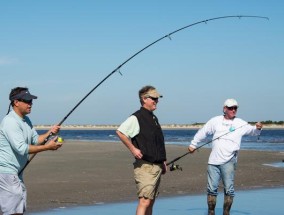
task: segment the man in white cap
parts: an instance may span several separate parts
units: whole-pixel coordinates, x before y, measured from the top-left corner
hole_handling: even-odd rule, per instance
[[[195,135],[188,148],[191,153],[195,151],[199,143],[204,140],[207,136],[212,135],[212,150],[208,160],[207,177],[207,193],[208,215],[214,215],[215,213],[216,200],[218,193],[219,181],[222,180],[224,187],[224,194],[223,215],[229,215],[234,196],[234,176],[236,167],[238,151],[240,150],[241,138],[245,135],[260,135],[262,124],[259,122],[252,126],[242,119],[235,117],[239,106],[235,99],[228,99],[224,102],[223,111],[224,115],[217,116],[210,119]]]
[[[158,190],[162,174],[166,173],[166,153],[163,133],[157,118],[152,112],[157,108],[158,99],[162,97],[153,86],[144,86],[139,92],[139,97],[142,107],[121,124],[116,133],[120,139],[130,151],[136,160],[134,163],[134,175],[139,201],[136,212],[136,215],[152,215],[152,212],[155,199],[158,194]]]
[[[61,126],[54,125],[49,131],[42,135],[38,135],[30,120],[26,115],[30,113],[32,108],[33,99],[37,99],[37,96],[31,95],[27,88],[23,87],[17,87],[12,89],[9,96],[10,102],[9,109],[7,114],[2,121],[0,125],[0,211],[2,211],[3,215],[11,215],[15,214],[19,215],[24,213],[26,209],[26,198],[27,194],[22,175],[22,171],[29,159],[29,155],[48,150],[56,150],[63,145],[55,140],[58,138],[56,137],[49,141],[44,145],[41,145],[49,135],[51,133],[56,134],[59,130]],[[10,111],[10,106],[13,109]]]

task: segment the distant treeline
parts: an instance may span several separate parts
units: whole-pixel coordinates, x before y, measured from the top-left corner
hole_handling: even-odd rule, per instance
[[[279,121],[265,120],[267,121],[262,121],[261,120],[262,124],[266,125],[273,124],[280,125],[284,125],[284,121]],[[197,125],[202,125],[205,123],[193,123],[192,125],[199,126]],[[250,124],[254,124],[258,122],[256,122],[247,122]]]
[[[284,125],[284,121],[274,121],[269,120],[265,121],[262,121],[262,124],[267,124],[265,125],[270,124]],[[251,124],[255,124],[257,122],[248,122]]]

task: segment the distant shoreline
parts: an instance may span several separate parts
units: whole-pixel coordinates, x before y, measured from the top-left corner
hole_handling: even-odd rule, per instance
[[[115,130],[117,129],[119,125],[62,125],[61,128],[63,130]],[[184,129],[186,130],[197,129],[201,128],[204,124],[179,124],[167,124],[165,125],[161,125],[162,129],[166,130],[170,130],[179,129],[179,130]],[[269,129],[284,129],[284,125],[270,124],[264,124],[263,128],[264,130]],[[34,125],[35,129],[40,130],[47,130],[52,126],[50,125]]]

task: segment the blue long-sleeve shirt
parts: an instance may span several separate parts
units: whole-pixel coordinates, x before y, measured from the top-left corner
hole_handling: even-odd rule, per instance
[[[38,143],[38,138],[39,136],[36,131],[33,127],[30,119],[26,116],[22,119],[13,109],[9,114],[5,116],[0,125],[0,173],[17,174],[19,173],[29,159],[29,155],[28,153],[30,144],[34,145]]]

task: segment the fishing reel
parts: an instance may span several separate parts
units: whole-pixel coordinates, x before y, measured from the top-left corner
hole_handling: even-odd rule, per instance
[[[57,141],[60,143],[63,143],[64,141],[63,137],[59,136],[58,137]]]
[[[56,135],[55,135],[52,133],[50,133],[48,137],[44,140],[44,144],[45,143],[54,138]],[[59,136],[57,135],[57,142],[62,143],[64,142],[64,140],[62,136]]]
[[[182,167],[180,167],[180,166],[173,163],[172,164],[170,167],[170,171],[173,171],[178,170],[182,171]]]

